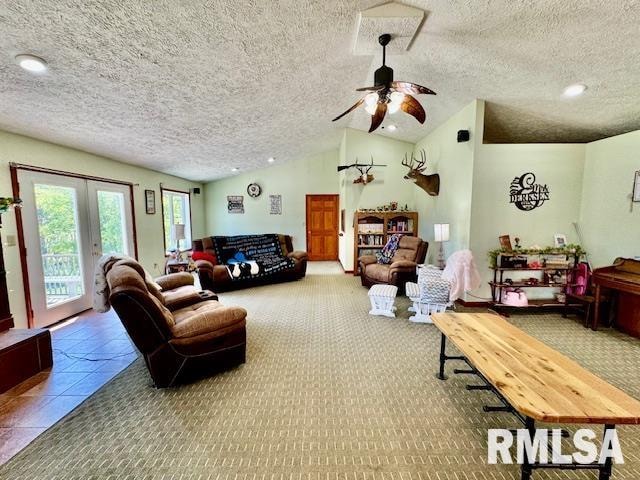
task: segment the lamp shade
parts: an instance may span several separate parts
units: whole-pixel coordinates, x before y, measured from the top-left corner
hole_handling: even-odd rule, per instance
[[[173,233],[174,239],[177,241],[186,239],[185,238],[185,225],[183,224],[174,224],[173,227]]]
[[[449,224],[434,224],[434,236],[436,242],[440,242],[449,241],[449,235],[450,237],[449,228]]]

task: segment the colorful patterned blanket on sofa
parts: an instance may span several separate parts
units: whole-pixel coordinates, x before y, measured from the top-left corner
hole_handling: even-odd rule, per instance
[[[219,264],[225,265],[229,272],[231,279],[235,281],[248,278],[266,277],[293,268],[295,264],[294,260],[285,256],[278,234],[262,234],[260,235],[225,236],[217,236],[211,237]]]

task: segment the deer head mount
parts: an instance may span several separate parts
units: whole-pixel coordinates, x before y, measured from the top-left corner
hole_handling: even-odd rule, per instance
[[[374,165],[373,157],[371,157],[371,162],[368,166],[364,166],[357,163],[358,160],[356,156],[356,162],[355,166],[360,173],[360,176],[353,181],[354,184],[361,184],[366,185],[374,180],[374,176],[368,173]]]
[[[383,164],[374,164],[373,156],[371,156],[371,164],[362,164],[358,163],[358,159],[356,157],[356,163],[348,165],[340,165],[336,168],[338,172],[354,167],[360,172],[360,176],[352,182],[355,184],[361,184],[366,185],[374,180],[374,176],[368,172],[374,167],[387,167]]]
[[[426,153],[424,149],[420,152],[421,156],[421,160],[418,162],[412,152],[410,163],[407,159],[406,153],[404,159],[402,162],[403,165],[409,168],[409,172],[403,178],[412,180],[414,184],[426,191],[430,196],[438,196],[439,192],[440,182],[439,174],[426,175],[422,173],[426,168]]]

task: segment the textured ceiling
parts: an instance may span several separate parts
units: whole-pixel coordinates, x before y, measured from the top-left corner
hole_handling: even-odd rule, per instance
[[[196,180],[208,180],[230,175],[231,166],[246,170],[265,166],[270,155],[282,162],[337,147],[343,126],[366,129],[369,121],[362,109],[333,124],[330,120],[357,100],[356,87],[370,85],[381,56],[352,55],[359,12],[385,2],[328,0],[148,2],[118,0],[86,1],[54,0],[0,1],[0,128],[70,146]],[[640,1],[513,0],[404,1],[425,11],[425,19],[408,52],[389,56],[387,63],[395,69],[396,79],[412,81],[433,88],[439,95],[422,98],[428,117],[422,126],[406,115],[397,113],[390,119],[400,127],[392,136],[415,142],[475,98],[487,99],[487,141],[585,141],[640,128]],[[26,52],[37,54],[48,60],[51,71],[41,77],[29,74],[14,64],[14,55]],[[577,81],[590,86],[584,97],[568,100],[561,97],[562,88]]]

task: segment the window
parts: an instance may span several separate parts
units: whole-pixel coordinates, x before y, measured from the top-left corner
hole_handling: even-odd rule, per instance
[[[164,236],[165,252],[168,253],[172,250],[178,249],[182,251],[191,249],[191,223],[190,200],[189,193],[171,190],[161,189],[163,217]]]

